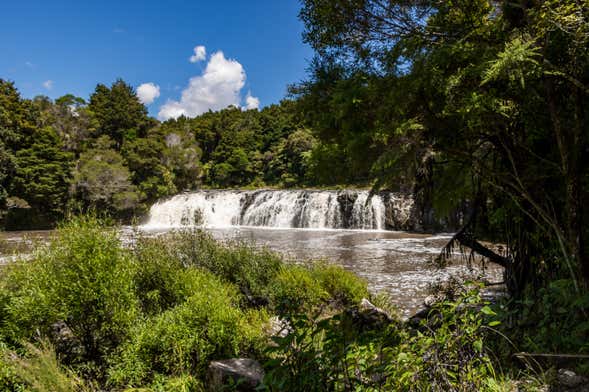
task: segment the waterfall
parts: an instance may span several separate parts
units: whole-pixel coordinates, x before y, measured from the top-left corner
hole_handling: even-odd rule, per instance
[[[371,196],[368,190],[321,191],[315,190],[267,190],[245,191],[223,190],[203,190],[179,195],[158,202],[151,207],[148,221],[143,227],[147,229],[163,229],[187,226],[197,226],[213,228],[223,228],[239,226],[286,228],[343,229],[382,230],[386,229],[407,230],[411,220],[410,215],[413,200],[409,197],[388,192],[380,192]]]

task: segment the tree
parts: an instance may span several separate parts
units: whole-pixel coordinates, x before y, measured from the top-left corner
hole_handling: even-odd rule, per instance
[[[120,78],[111,85],[110,89],[106,86],[102,84],[97,85],[95,91],[91,96],[88,108],[94,115],[98,123],[98,135],[105,135],[111,138],[115,143],[115,148],[121,148],[124,140],[145,136],[148,128],[153,125],[153,121],[148,118],[146,108],[139,100],[133,88]]]
[[[508,286],[517,294],[529,284],[545,282],[566,275],[589,286],[584,205],[587,200],[587,141],[589,10],[577,1],[510,2],[506,1],[465,0],[449,2],[427,1],[403,1],[305,0],[301,16],[306,26],[305,38],[316,50],[313,79],[295,89],[310,114],[311,124],[322,140],[347,145],[367,146],[374,176],[378,178],[377,186],[392,185],[407,173],[418,199],[423,206],[433,205],[438,211],[448,211],[467,204],[470,211],[463,227],[449,245],[458,241],[506,267]],[[509,242],[508,256],[494,254],[476,241],[481,236]],[[361,118],[365,128],[353,125]]]
[[[141,199],[152,202],[159,198],[176,192],[176,188],[173,182],[173,174],[162,162],[162,158],[164,147],[162,142],[152,137],[124,141],[122,153],[127,166],[132,173],[133,183],[137,185],[138,189],[141,194]]]
[[[111,211],[115,213],[124,213],[133,210],[140,200],[135,187],[131,182],[131,174],[124,164],[124,159],[119,153],[112,149],[112,141],[105,135],[96,140],[95,147],[81,154],[74,173],[72,192],[85,208],[94,208],[100,211]]]
[[[317,142],[308,129],[300,129],[290,134],[286,139],[281,139],[279,143],[275,144],[270,152],[266,154],[267,166],[264,171],[266,181],[270,183],[279,181],[286,186],[293,186],[304,183],[307,179],[309,162],[311,157],[311,152]]]
[[[16,168],[11,186],[10,193],[27,201],[30,206],[42,213],[46,213],[55,217],[63,216],[66,209],[72,157],[69,153],[62,151],[61,141],[55,131],[49,127],[38,130],[32,134],[33,143],[27,148],[18,150],[15,155]]]

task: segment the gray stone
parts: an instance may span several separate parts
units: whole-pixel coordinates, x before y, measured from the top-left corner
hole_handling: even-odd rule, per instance
[[[371,303],[368,299],[364,298],[361,301],[358,307],[358,312],[357,317],[362,324],[369,326],[379,327],[380,326],[392,323],[394,321],[392,317],[384,310],[378,307]]]
[[[84,348],[79,339],[75,335],[68,325],[63,321],[59,321],[51,325],[51,333],[50,338],[55,347],[57,353],[69,360],[73,360],[83,355],[84,353]]]
[[[444,296],[439,294],[433,294],[426,297],[423,302],[424,306],[428,307],[428,308],[433,306],[436,304],[445,300]]]
[[[578,375],[571,370],[563,369],[558,369],[557,379],[558,383],[563,386],[569,388],[574,388],[575,391],[582,391],[589,390],[589,379],[585,377]]]
[[[259,362],[255,360],[246,358],[235,358],[231,359],[216,361],[212,361],[209,365],[207,378],[208,382],[208,389],[212,391],[217,391],[222,390],[227,386],[236,386],[236,390],[241,391],[254,391],[258,385],[262,382],[265,374],[263,369]]]

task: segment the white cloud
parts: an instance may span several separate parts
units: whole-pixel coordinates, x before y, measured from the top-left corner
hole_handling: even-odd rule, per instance
[[[143,104],[148,105],[154,102],[154,100],[160,96],[160,87],[151,82],[149,83],[144,83],[140,85],[137,89],[137,95],[139,99]]]
[[[219,110],[231,106],[241,107],[241,91],[245,84],[246,74],[241,64],[235,60],[225,58],[223,52],[219,51],[212,55],[205,69],[202,74],[191,78],[188,85],[182,92],[180,100],[176,101],[170,100],[160,108],[158,116],[161,120],[165,120],[181,116],[194,117],[210,110]],[[246,104],[248,108],[259,104],[258,99],[247,95]]]
[[[259,98],[251,96],[251,95],[249,92],[246,97],[245,102],[246,104],[245,109],[249,110],[252,109],[258,109],[260,104],[260,102]]]
[[[52,80],[48,80],[44,82],[43,81],[42,85],[45,89],[50,90],[54,87],[53,86],[54,82]]]
[[[206,59],[206,50],[205,46],[200,45],[195,47],[194,48],[194,55],[189,58],[190,63],[195,63]]]

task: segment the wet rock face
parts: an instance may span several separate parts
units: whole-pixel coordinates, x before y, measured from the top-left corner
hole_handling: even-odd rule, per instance
[[[358,193],[351,191],[343,191],[337,195],[337,200],[339,207],[340,213],[342,217],[342,221],[341,224],[343,228],[347,228],[352,226],[353,222],[353,211],[354,205],[358,197]]]
[[[388,192],[382,192],[380,197],[383,197],[386,209],[385,220],[386,229],[391,230],[420,231],[423,229],[418,216],[413,198],[409,195],[395,194]]]
[[[235,388],[230,390],[245,391],[255,391],[257,386],[260,385],[264,377],[264,371],[260,363],[255,360],[246,358],[235,358],[224,360],[211,362],[208,369],[207,380],[207,390],[214,391],[218,391],[227,390],[228,387]]]

